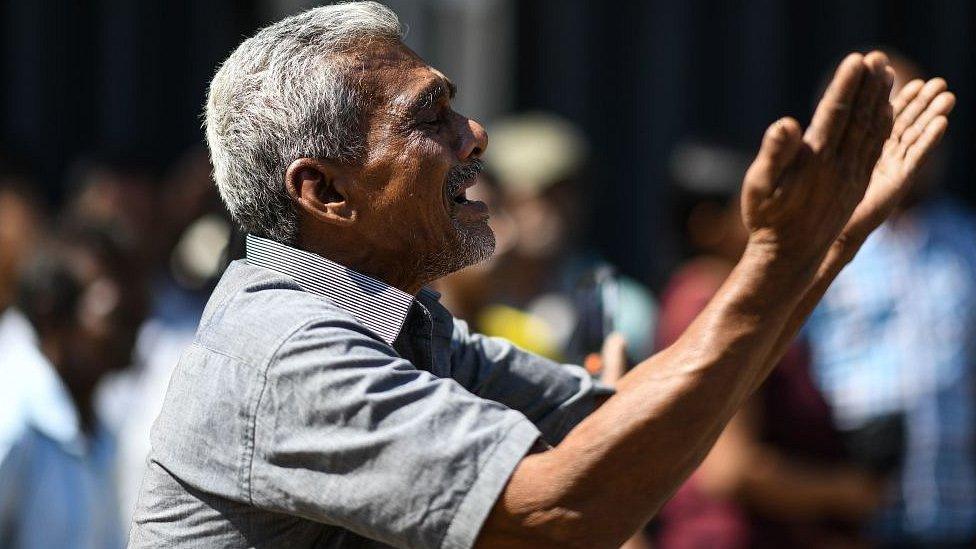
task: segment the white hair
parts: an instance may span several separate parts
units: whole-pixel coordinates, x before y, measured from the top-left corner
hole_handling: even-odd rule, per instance
[[[285,19],[263,29],[240,45],[219,68],[210,85],[205,117],[206,135],[218,190],[231,215],[245,231],[286,243],[294,243],[297,231],[297,213],[285,189],[284,174],[291,161],[302,157],[328,159],[341,162],[356,161],[364,154],[364,132],[361,126],[362,97],[349,75],[349,53],[363,48],[372,40],[397,40],[401,38],[401,28],[395,13],[377,2],[353,2],[316,8]]]

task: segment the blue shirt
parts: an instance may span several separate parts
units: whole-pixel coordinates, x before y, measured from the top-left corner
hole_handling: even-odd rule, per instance
[[[28,323],[17,311],[7,310],[0,319],[0,547],[12,549],[50,547],[88,549],[109,549],[122,546],[123,538],[119,523],[117,498],[114,479],[115,443],[105,428],[98,428],[93,435],[81,431],[78,414],[64,384],[37,346],[36,336]]]
[[[162,411],[153,428],[151,455],[130,534],[131,547],[248,547],[252,546],[319,547],[360,546],[469,547],[518,462],[535,444],[556,443],[593,409],[598,396],[611,394],[579,367],[563,365],[526,353],[505,341],[472,333],[438,303],[436,291],[424,290],[416,297],[311,253],[249,235],[246,260],[232,262],[214,291],[194,340],[174,372]]]
[[[943,198],[915,209],[895,227],[887,223],[868,239],[852,263],[839,276],[809,320],[806,332],[810,342],[816,378],[834,409],[840,428],[855,428],[876,417],[903,413],[906,419],[906,450],[891,504],[883,509],[875,526],[881,539],[892,541],[964,542],[976,539],[976,221],[973,216]]]

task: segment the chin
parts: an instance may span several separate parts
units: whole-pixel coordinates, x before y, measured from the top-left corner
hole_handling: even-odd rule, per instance
[[[482,220],[476,221],[464,222],[454,219],[452,230],[445,246],[439,248],[435,254],[424,263],[427,271],[425,278],[432,281],[472,265],[485,261],[491,257],[496,244],[494,234],[487,222]]]

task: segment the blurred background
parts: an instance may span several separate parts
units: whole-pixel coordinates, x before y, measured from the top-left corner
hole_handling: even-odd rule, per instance
[[[803,337],[749,409],[738,417],[702,468],[638,540],[664,547],[833,546],[969,546],[976,538],[976,283],[974,152],[976,132],[976,4],[968,0],[679,1],[609,2],[574,0],[389,0],[407,30],[405,42],[459,84],[455,109],[485,123],[491,137],[481,197],[492,205],[500,249],[489,264],[460,273],[439,285],[451,310],[485,332],[509,337],[527,349],[580,363],[609,380],[676,337],[715,291],[742,249],[735,192],[767,124],[786,114],[807,122],[819,91],[844,53],[879,47],[899,56],[900,78],[944,76],[959,99],[948,132],[900,226],[885,229],[815,314]],[[171,372],[226,261],[240,256],[239,243],[211,184],[200,122],[207,85],[218,65],[244,38],[269,23],[320,3],[297,0],[170,0],[34,1],[0,0],[0,313],[0,392],[10,404],[0,409],[0,546],[52,546],[23,533],[47,501],[84,501],[62,546],[109,547],[124,535],[148,446],[148,432]],[[46,461],[24,451],[24,431],[37,427],[38,434],[75,449]],[[609,371],[602,344],[613,331],[626,337],[627,361]]]
[[[765,125],[785,114],[808,120],[816,89],[843,53],[876,45],[893,46],[918,62],[928,74],[945,76],[960,98],[947,143],[951,158],[947,185],[973,201],[973,106],[967,100],[976,85],[973,46],[976,23],[976,5],[966,0],[826,0],[822,2],[740,1],[686,1],[606,2],[575,0],[403,0],[388,2],[408,28],[406,43],[461,85],[458,110],[486,123],[506,112],[543,109],[561,114],[578,124],[590,139],[593,154],[585,188],[592,198],[590,237],[619,267],[636,276],[662,276],[666,226],[668,159],[673,145],[686,136],[730,141],[755,149]],[[207,84],[216,67],[241,40],[263,25],[316,3],[296,0],[163,0],[82,2],[5,0],[2,4],[0,143],[6,153],[29,164],[42,180],[46,197],[56,201],[66,193],[66,171],[78,155],[101,154],[127,158],[158,174],[201,139],[200,117]]]

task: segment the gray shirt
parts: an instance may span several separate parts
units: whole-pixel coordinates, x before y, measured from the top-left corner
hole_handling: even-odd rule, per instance
[[[519,349],[504,340],[474,334],[437,302],[438,294],[426,288],[415,297],[311,253],[249,235],[246,260],[232,262],[213,293],[194,339],[173,374],[162,412],[153,427],[151,453],[130,535],[130,547],[373,547],[469,547],[518,462],[536,444],[555,444],[594,408],[595,397],[612,392],[593,382],[582,368],[558,364]]]

